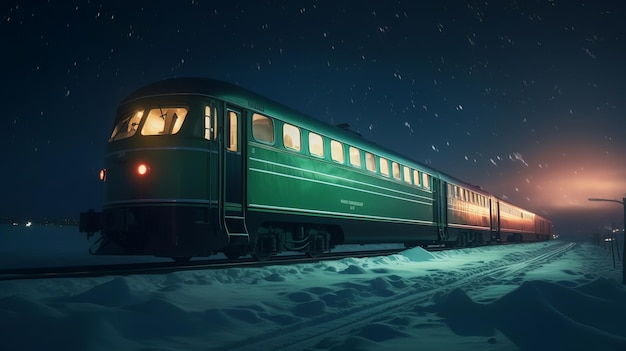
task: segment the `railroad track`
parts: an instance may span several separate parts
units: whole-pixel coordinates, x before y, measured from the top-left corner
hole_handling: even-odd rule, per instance
[[[450,281],[444,286],[427,290],[422,290],[410,288],[406,291],[381,300],[313,318],[285,327],[280,328],[226,345],[210,349],[218,351],[279,350],[283,351],[300,350],[311,348],[326,338],[346,336],[350,335],[353,331],[358,330],[379,319],[383,315],[389,315],[398,314],[413,308],[418,304],[432,303],[434,296],[440,296],[457,288],[471,290],[476,287],[485,285],[484,280],[496,278],[500,281],[533,269],[541,265],[556,259],[574,247],[575,243],[565,243],[559,246],[551,245],[540,248],[529,257],[508,258],[489,263],[471,270],[464,276],[454,281]]]
[[[55,267],[43,267],[0,270],[0,281],[13,280],[61,278],[74,278],[108,276],[118,276],[142,274],[163,274],[180,271],[216,269],[256,267],[261,267],[271,265],[286,265],[317,262],[327,260],[335,260],[345,258],[360,258],[393,254],[403,250],[397,249],[390,250],[376,250],[329,253],[316,258],[312,258],[300,255],[292,255],[276,256],[267,261],[260,261],[250,258],[246,258],[238,260],[217,259],[197,260],[182,263],[172,262],[156,262],[98,265],[67,266]]]

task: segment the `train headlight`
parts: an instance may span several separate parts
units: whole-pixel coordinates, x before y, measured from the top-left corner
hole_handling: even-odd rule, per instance
[[[106,178],[106,169],[104,168],[99,171],[99,179],[104,182]]]
[[[142,176],[146,175],[149,171],[149,168],[147,164],[143,163],[142,163],[138,165],[136,170],[139,175]]]

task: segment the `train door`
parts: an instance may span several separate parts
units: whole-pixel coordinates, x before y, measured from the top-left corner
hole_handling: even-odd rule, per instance
[[[432,177],[432,185],[434,201],[434,221],[436,222],[438,230],[439,240],[444,241],[448,241],[447,214],[447,193],[446,191],[447,183],[443,181],[436,177]]]
[[[493,196],[490,200],[491,227],[491,242],[500,242],[500,226],[499,203]]]
[[[225,111],[224,119],[223,156],[223,198],[222,196],[224,226],[227,232],[231,244],[247,244],[248,239],[248,235],[245,223],[245,184],[244,159],[243,154],[244,150],[243,125],[242,111],[232,107],[227,107]],[[244,242],[240,243],[241,238]]]

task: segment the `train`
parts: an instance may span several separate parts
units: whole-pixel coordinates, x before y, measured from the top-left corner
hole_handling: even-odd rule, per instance
[[[100,236],[92,249],[94,255],[148,255],[172,258],[177,261],[220,253],[231,259],[249,255],[262,260],[282,252],[299,252],[315,258],[342,244],[400,243],[408,247],[433,245],[461,247],[511,242],[529,242],[550,240],[554,229],[550,220],[506,201],[478,187],[446,174],[365,139],[346,125],[331,125],[233,84],[208,78],[167,78],[144,86],[129,94],[118,106],[99,175],[103,188],[103,210],[80,212],[79,231],[91,236],[99,232]]]

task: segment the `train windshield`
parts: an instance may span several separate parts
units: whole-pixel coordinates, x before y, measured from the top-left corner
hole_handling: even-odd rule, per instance
[[[154,108],[149,110],[147,115],[143,109],[135,111],[127,115],[119,121],[115,127],[109,140],[109,142],[120,140],[134,136],[141,127],[140,135],[171,135],[179,132],[187,115],[188,111],[188,107],[168,107],[166,108]]]

